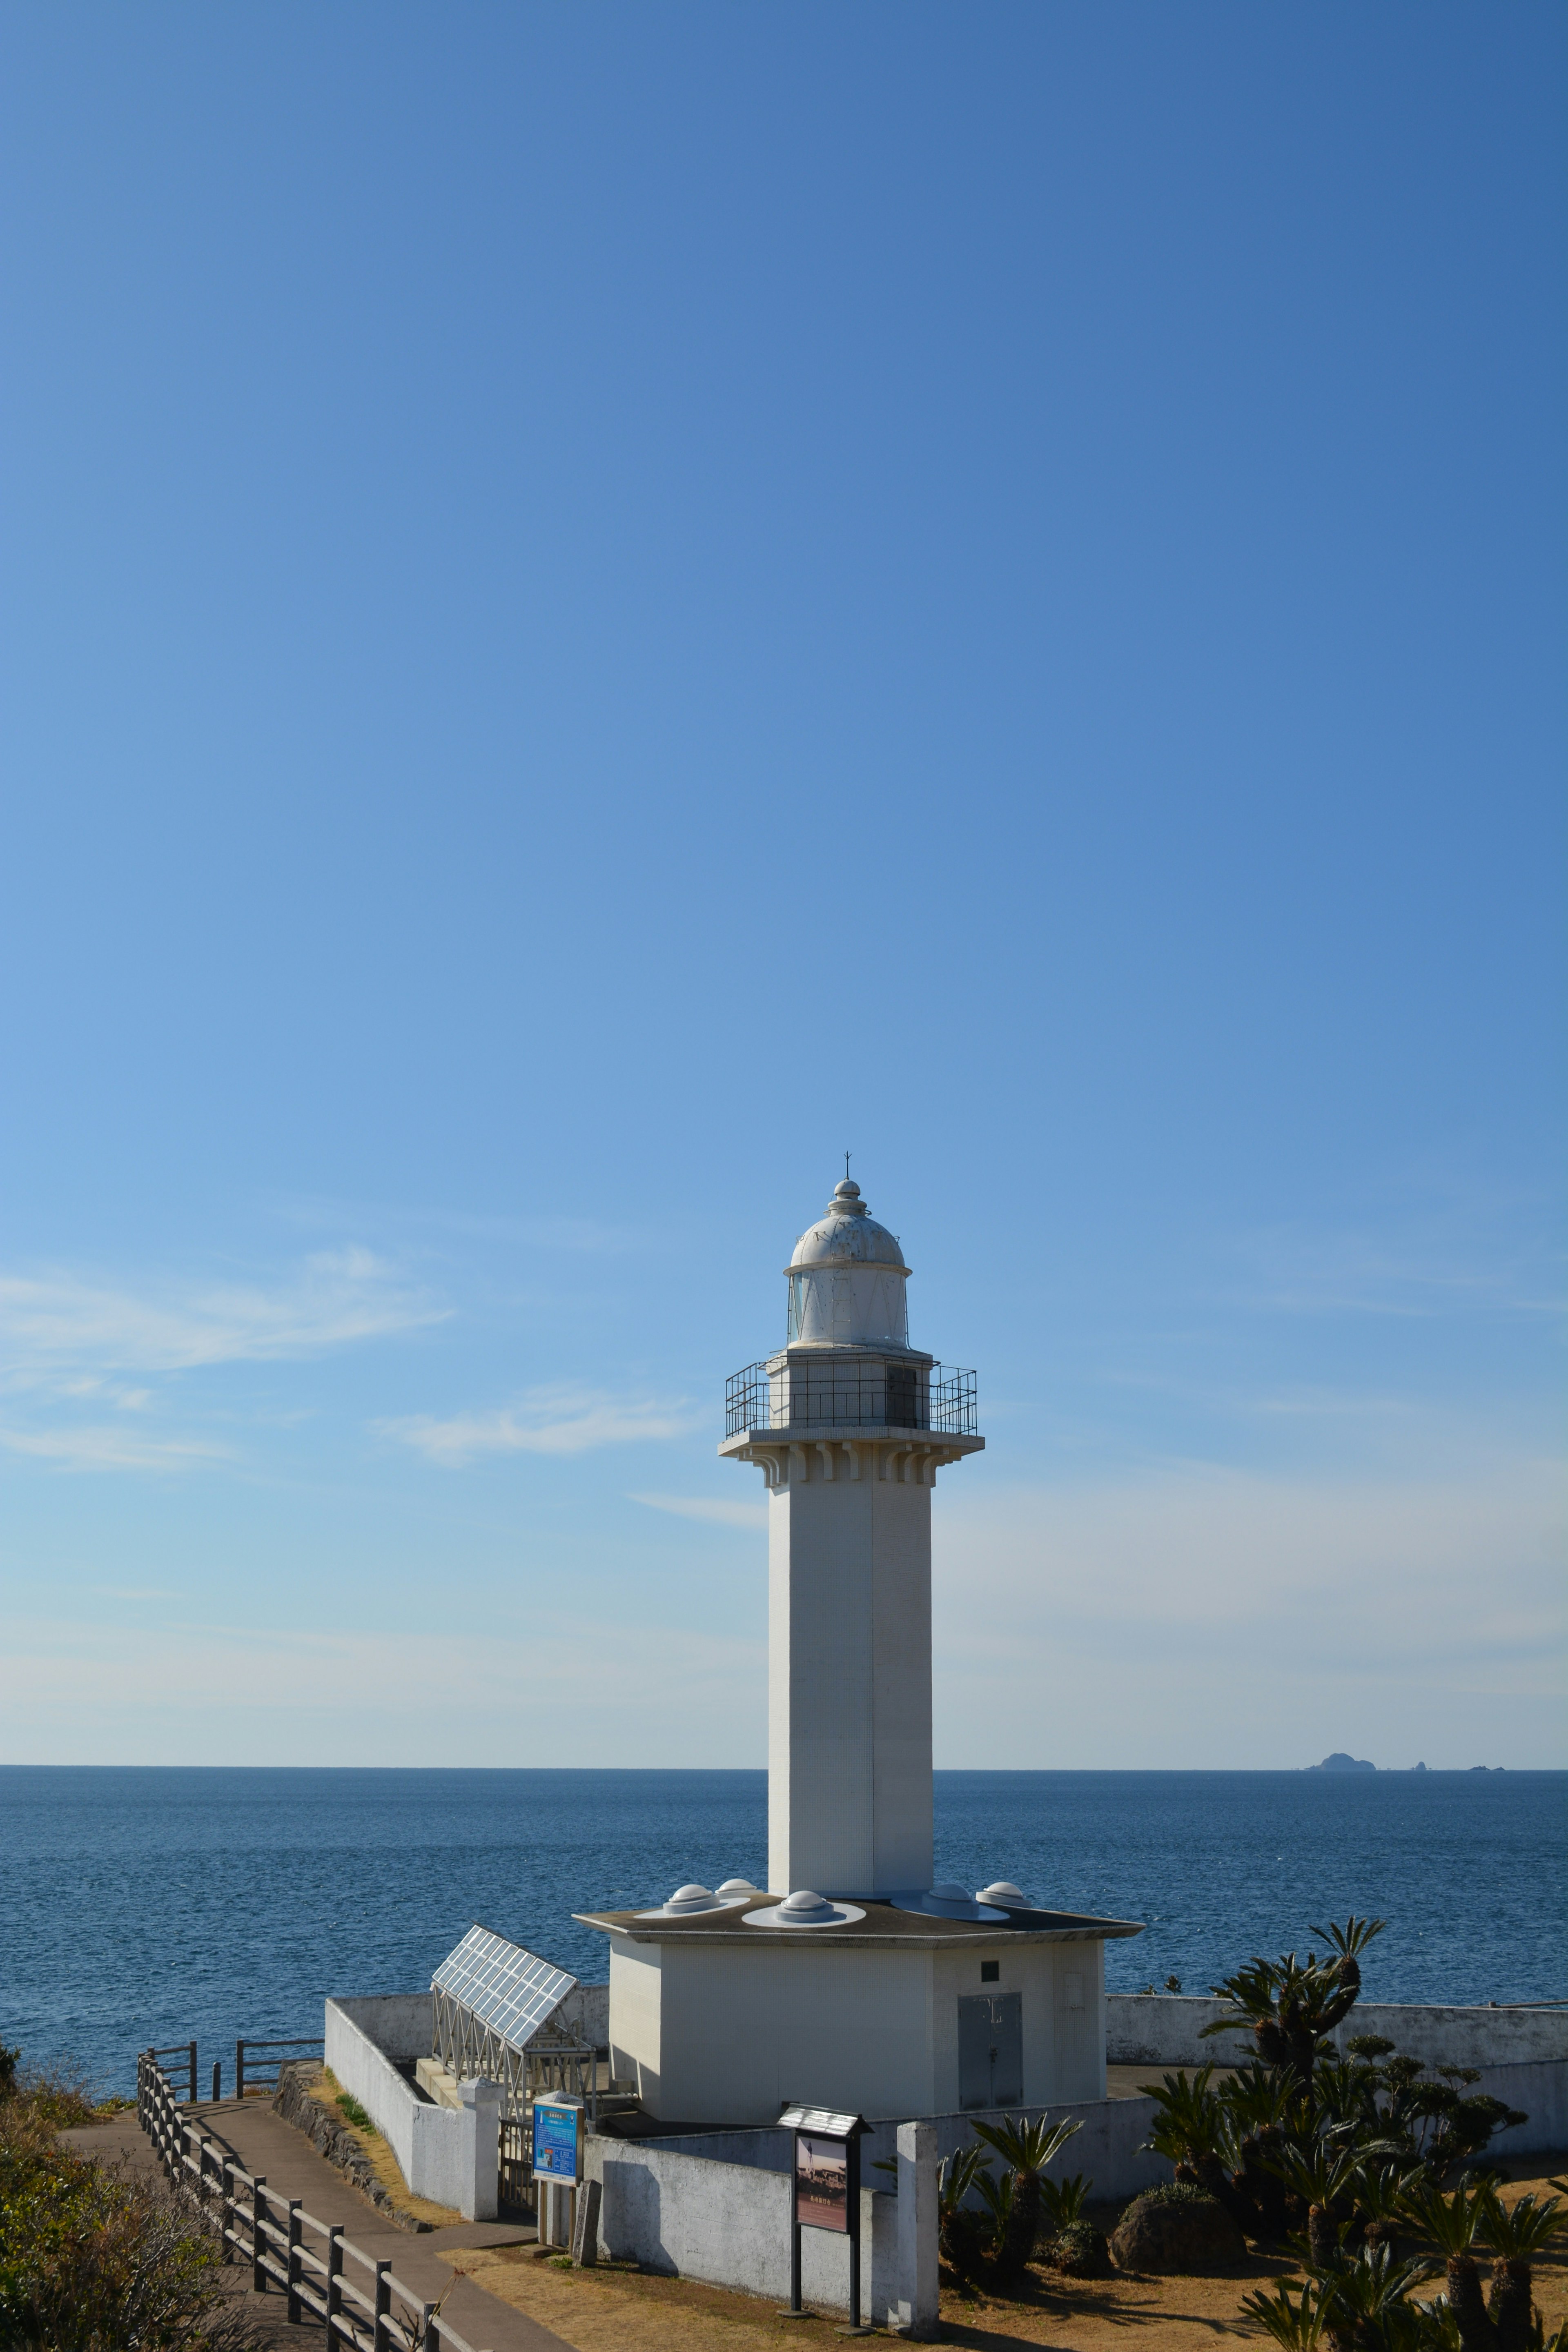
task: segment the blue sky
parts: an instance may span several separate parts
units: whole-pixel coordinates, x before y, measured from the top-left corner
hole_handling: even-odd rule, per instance
[[[844,1165],[906,1244],[916,1342],[977,1372],[986,1452],[937,1486],[937,1760],[952,1765],[1290,1766],[1341,1746],[1385,1764],[1565,1763],[1561,1699],[1563,18],[1554,8],[1095,6],[16,6],[4,22],[5,277],[0,1576],[4,1760],[752,1764],[764,1757],[762,1485],[716,1456],[724,1376],[783,1336],[784,1259]]]

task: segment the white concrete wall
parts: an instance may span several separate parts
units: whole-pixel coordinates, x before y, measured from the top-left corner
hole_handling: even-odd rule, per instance
[[[559,2022],[577,2039],[597,2048],[607,2046],[609,2040],[609,1984],[588,1984],[579,1983],[565,1996],[558,2013]]]
[[[408,2038],[415,2004],[424,2001],[427,2049],[430,1995],[328,2001],[325,2005],[325,2062],[342,2086],[361,2103],[391,2148],[407,2187],[415,2194],[457,2209],[467,2220],[493,2220],[498,2210],[499,2095],[494,2084],[464,2085],[468,2104],[459,2112],[426,2103],[396,2067],[393,2059],[416,2054],[399,2046]]]
[[[612,2063],[616,2078],[635,2081],[647,2111],[666,2121],[770,2126],[784,2103],[802,2101],[855,2109],[869,2117],[926,2116],[958,2107],[958,2000],[965,1993],[1018,1990],[1022,1997],[1024,2098],[1031,2106],[1102,2096],[1103,1947],[1096,1940],[1040,1944],[1016,1937],[945,1948],[836,1946],[831,1934],[753,1932],[754,1949],[671,1939],[657,1947],[613,1939],[611,1956]],[[994,1960],[1000,1972],[994,1986],[982,1982],[981,1963]]]
[[[1393,2040],[1401,2054],[1415,2057],[1428,2067],[1442,2064],[1487,2066],[1568,2061],[1568,2009],[1359,2003],[1330,2038],[1341,2051],[1352,2036],[1374,2032]],[[1111,1995],[1107,1998],[1107,2057],[1112,2063],[1144,2063],[1165,2067],[1241,2063],[1253,2055],[1248,2034],[1229,2032],[1201,2040],[1201,2028],[1224,2013],[1228,2004],[1207,1997]]]
[[[1080,2126],[1047,2168],[1047,2178],[1059,2180],[1083,2172],[1093,2181],[1092,2196],[1098,2200],[1123,2200],[1174,2177],[1172,2165],[1142,2149],[1156,2114],[1152,2100],[1133,2098],[1050,2104],[1048,2120],[1076,2119]],[[1001,2122],[1002,2111],[988,2114],[948,2113],[928,2118],[936,2132],[938,2161],[944,2160],[972,2142],[974,2124]],[[891,2128],[884,2126],[878,2133],[875,2158],[891,2153]],[[1014,2109],[1006,2112],[1037,2121],[1043,2111]]]
[[[787,2304],[790,2285],[791,2185],[787,2168],[776,2171],[692,2155],[668,2142],[625,2143],[593,2137],[587,2142],[586,2172],[602,2182],[600,2242],[610,2256],[635,2259],[647,2265]],[[885,2319],[912,2294],[900,2279],[897,2198],[861,2187],[861,2316]],[[848,2307],[848,2245],[841,2235],[807,2229],[802,2238],[803,2301],[846,2313]]]

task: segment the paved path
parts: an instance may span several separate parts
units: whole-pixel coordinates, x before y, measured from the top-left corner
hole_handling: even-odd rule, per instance
[[[454,2277],[444,2249],[515,2244],[536,2238],[532,2225],[465,2222],[415,2235],[397,2229],[264,2099],[200,2104],[184,2111],[281,2199],[299,2197],[310,2215],[325,2224],[342,2224],[347,2236],[374,2259],[390,2260],[395,2277],[422,2301],[439,2302]],[[464,2277],[454,2287],[442,2314],[479,2352],[571,2352],[564,2340]],[[112,2122],[65,2132],[63,2143],[82,2154],[150,2173],[158,2170],[152,2146],[131,2111]],[[282,2294],[245,2293],[244,2302],[255,2342],[265,2352],[301,2352],[306,2343],[319,2347],[323,2331],[319,2322],[289,2326]]]

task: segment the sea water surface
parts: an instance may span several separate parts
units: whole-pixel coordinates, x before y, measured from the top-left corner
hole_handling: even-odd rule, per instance
[[[766,1775],[760,1771],[566,1771],[0,1767],[0,2040],[33,2060],[69,2059],[108,2086],[132,2087],[136,2050],[198,2038],[204,2067],[222,2055],[228,2082],[235,2038],[320,2034],[323,1997],[414,1990],[476,1919],[594,1982],[607,1978],[605,1938],[574,1920],[574,1910],[657,1904],[681,1882],[765,1877]],[[1397,2001],[1510,2002],[1568,1998],[1567,1773],[940,1772],[936,1777],[936,1876],[974,1887],[1005,1876],[1041,1904],[1144,1922],[1141,1937],[1107,1947],[1108,1981],[1122,1991],[1178,1976],[1187,1992],[1202,1990],[1253,1954],[1307,1948],[1327,1919],[1370,1913],[1390,1922],[1365,1958],[1365,1997]]]

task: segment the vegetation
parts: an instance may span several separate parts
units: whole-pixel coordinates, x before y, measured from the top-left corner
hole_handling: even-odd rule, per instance
[[[367,2110],[351,2093],[342,2093],[337,2097],[336,2104],[349,2123],[359,2132],[369,2137],[377,2136],[377,2128]]]
[[[67,2076],[23,2072],[16,2051],[0,2051],[0,2345],[8,2352],[226,2352],[242,2340],[220,2268],[221,2252],[216,2234],[152,2179],[111,2170],[60,2147],[59,2130],[93,2120],[104,2111],[84,2084]]]
[[[1303,2264],[1303,2281],[1248,2294],[1243,2309],[1289,2352],[1568,2352],[1568,2326],[1548,2343],[1532,2301],[1531,2264],[1568,2225],[1557,2197],[1521,2196],[1510,2208],[1480,2162],[1495,2134],[1527,2118],[1475,2089],[1474,2070],[1424,2067],[1377,2034],[1349,2037],[1342,2055],[1330,2037],[1349,2020],[1361,1990],[1361,1957],[1385,1923],[1356,1917],[1312,1932],[1326,1950],[1251,1961],[1214,1990],[1228,2008],[1205,2033],[1246,2035],[1241,2064],[1222,2079],[1213,2063],[1142,2086],[1157,2106],[1147,2147],[1171,2162],[1176,2179],[1146,2195],[1162,2203],[1210,2202],[1222,2206],[1250,2240],[1289,2246]],[[1105,2267],[1104,2240],[1082,2217],[1092,2183],[1080,2174],[1055,2182],[1044,2176],[1076,2126],[1012,2117],[975,2127],[975,2141],[940,2168],[941,2255],[961,2282],[1007,2289],[1039,2255],[1071,2275],[1094,2275]],[[1445,2289],[1426,2303],[1415,2293],[1441,2272]]]
[[[1304,2284],[1248,2295],[1243,2307],[1288,2352],[1542,2352],[1543,2330],[1531,2301],[1531,2263],[1568,2221],[1554,2198],[1502,2202],[1496,2176],[1475,2167],[1497,2132],[1527,2119],[1497,2099],[1472,2093],[1476,2071],[1447,2066],[1428,2073],[1380,2035],[1352,2036],[1342,2058],[1328,2036],[1348,2019],[1361,1990],[1360,1957],[1385,1923],[1352,1916],[1342,1927],[1313,1928],[1328,1952],[1253,1960],[1214,1990],[1230,2008],[1205,2034],[1247,2033],[1252,2049],[1234,2075],[1216,2084],[1213,2065],[1143,2086],[1158,2106],[1148,2146],[1173,2162],[1178,2185],[1216,2198],[1252,2239],[1288,2242],[1304,2264]],[[1413,2292],[1442,2268],[1446,2292],[1423,2304]],[[1401,2259],[1401,2240],[1415,2237],[1435,2251]],[[1489,2293],[1483,2284],[1481,2248],[1492,2254]],[[1568,2352],[1568,2331],[1558,2330],[1554,2352]]]
[[[994,2224],[989,2252],[993,2266],[1003,2278],[1018,2278],[1035,2253],[1043,2212],[1047,2209],[1045,2169],[1080,2126],[1076,2120],[1052,2125],[1045,2118],[1031,2123],[1005,2116],[1000,2126],[975,2125],[976,2140],[1000,2157],[1006,2168],[996,2184],[987,2170],[977,2174],[975,2183]],[[1072,2218],[1076,2219],[1084,2191],[1081,2187]]]
[[[1242,2307],[1288,2352],[1568,2352],[1568,2322],[1548,2340],[1532,2300],[1531,2262],[1568,2223],[1556,2198],[1522,2197],[1508,2208],[1489,2180],[1444,2192],[1428,2185],[1411,2197],[1407,2215],[1436,2249],[1436,2257],[1397,2262],[1387,2244],[1363,2245],[1352,2256],[1340,2250],[1324,2261],[1308,2260],[1304,2283],[1294,2296],[1288,2285],[1246,2297]],[[1447,2292],[1424,2304],[1412,2292],[1442,2267]],[[1493,2255],[1489,2293],[1483,2294],[1478,2242],[1489,2248]]]
[[[1215,2197],[1249,2237],[1274,2242],[1304,2229],[1310,2259],[1324,2266],[1344,2247],[1394,2252],[1402,2217],[1423,2190],[1439,2191],[1457,2171],[1481,2155],[1498,2131],[1526,2119],[1497,2099],[1471,2094],[1475,2070],[1442,2067],[1428,2076],[1418,2061],[1399,2056],[1384,2036],[1354,2036],[1341,2058],[1327,2035],[1348,2018],[1361,1990],[1360,1955],[1385,1923],[1352,1916],[1344,1926],[1313,1930],[1331,1948],[1326,1957],[1255,1958],[1213,1990],[1230,2003],[1228,2013],[1204,2029],[1205,2035],[1246,2032],[1253,2053],[1231,2077],[1216,2084],[1213,2064],[1142,2086],[1159,2110],[1147,2146],[1171,2161],[1177,2176]]]

